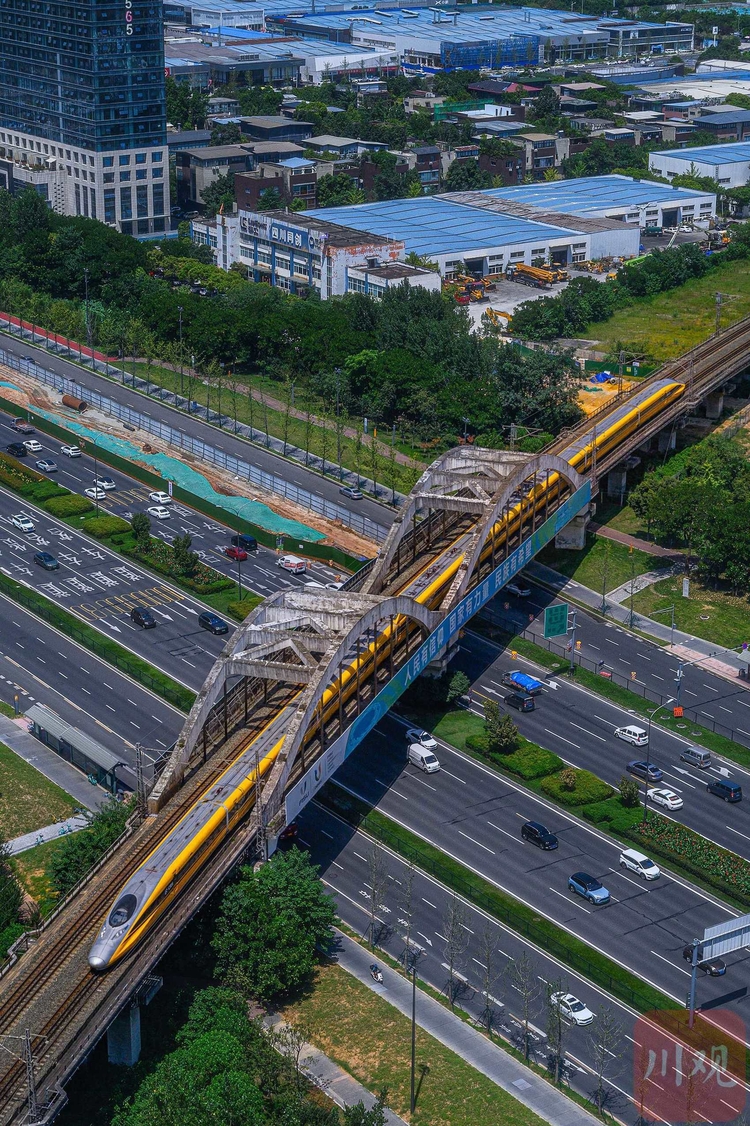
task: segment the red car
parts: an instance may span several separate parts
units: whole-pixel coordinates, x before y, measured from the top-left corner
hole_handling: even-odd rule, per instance
[[[224,549],[224,552],[230,559],[241,562],[247,560],[248,556],[247,552],[243,549],[235,546],[229,546]]]

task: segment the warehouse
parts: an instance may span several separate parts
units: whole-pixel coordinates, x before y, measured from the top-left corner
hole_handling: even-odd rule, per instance
[[[670,179],[676,175],[693,174],[714,179],[723,187],[730,188],[745,186],[750,179],[750,141],[663,151],[651,154],[649,159],[650,169],[660,175]]]

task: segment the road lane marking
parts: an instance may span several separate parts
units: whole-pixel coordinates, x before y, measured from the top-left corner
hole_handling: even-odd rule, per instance
[[[548,729],[544,729],[546,733],[555,737],[566,743],[571,746],[575,747],[577,749],[581,749],[580,745],[577,744],[569,740],[555,732]]]
[[[473,843],[479,847],[483,849],[495,857],[496,854],[493,850],[477,841],[459,829],[459,834]]]
[[[604,738],[594,733],[589,730],[584,728],[570,720],[571,725],[575,728],[599,740],[599,741],[606,742]]]

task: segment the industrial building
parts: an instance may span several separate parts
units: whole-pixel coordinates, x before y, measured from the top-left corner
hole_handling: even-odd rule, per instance
[[[472,6],[457,8],[373,8],[334,12],[329,11],[294,14],[266,13],[266,23],[290,33],[369,48],[395,51],[406,67],[428,70],[462,67],[467,69],[639,55],[663,51],[690,51],[693,43],[693,25],[680,23],[653,24],[645,21],[595,17],[532,7],[506,8]]]
[[[745,186],[750,179],[750,141],[663,151],[652,153],[649,158],[650,169],[660,175],[670,179],[676,175],[693,174],[714,179],[723,187],[730,188]]]

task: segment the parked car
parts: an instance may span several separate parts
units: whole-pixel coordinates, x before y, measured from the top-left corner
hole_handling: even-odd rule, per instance
[[[407,761],[427,773],[433,773],[440,771],[440,764],[433,752],[420,744],[416,743],[409,746],[407,752]]]
[[[218,635],[227,634],[229,630],[228,624],[216,614],[207,610],[199,615],[198,622],[201,627],[208,630],[213,634]]]
[[[628,772],[650,783],[662,781],[663,776],[663,771],[654,764],[643,760],[635,760],[628,763],[627,768]]]
[[[243,533],[232,536],[230,541],[232,545],[242,548],[246,551],[257,551],[258,545],[256,538],[249,534]]]
[[[525,694],[533,696],[540,694],[545,686],[536,678],[524,673],[519,670],[511,670],[502,675],[501,681],[504,686],[521,691]]]
[[[708,792],[723,799],[724,801],[734,803],[739,802],[742,798],[742,791],[740,785],[723,778],[718,778],[709,781],[706,788]]]
[[[11,522],[14,527],[25,534],[29,534],[33,532],[35,527],[33,522],[27,514],[20,513],[15,515],[11,518]]]
[[[644,745],[648,744],[648,734],[644,729],[634,725],[629,725],[615,729],[614,733],[616,737],[634,745]]]
[[[28,456],[28,451],[23,443],[13,442],[6,447],[6,452],[15,457],[20,458]]]
[[[147,509],[148,514],[158,520],[166,520],[171,518],[171,513],[169,509],[163,506],[152,506]]]
[[[521,829],[521,835],[524,840],[529,842],[544,850],[554,850],[559,846],[558,838],[540,823],[530,821],[524,824]]]
[[[723,959],[717,957],[706,959],[702,959],[700,950],[699,948],[697,967],[709,976],[723,976],[726,972],[727,967]],[[686,945],[683,950],[683,958],[692,964],[693,954],[693,949],[692,945]]]
[[[350,486],[342,486],[339,491],[343,495],[351,499],[357,500],[363,498],[363,493],[358,488]]]
[[[418,744],[430,750],[434,750],[438,745],[436,740],[429,732],[419,729],[409,729],[406,733],[406,739],[408,744]]]
[[[626,868],[643,878],[650,881],[659,877],[661,873],[657,865],[645,855],[634,849],[625,849],[620,855],[619,862],[621,867]]]
[[[682,797],[671,790],[666,788],[654,788],[648,790],[647,794],[648,798],[653,804],[662,806],[672,811],[677,810],[682,808],[684,803]]]
[[[243,548],[232,545],[224,548],[224,554],[231,559],[239,562],[246,561],[248,557],[247,551]]]
[[[156,619],[150,609],[146,607],[136,606],[131,609],[130,615],[131,621],[145,629],[155,628],[157,624]]]
[[[94,481],[94,485],[99,488],[109,491],[115,490],[117,488],[116,483],[112,478],[107,476],[101,477],[97,476]]]
[[[29,453],[37,453],[42,451],[43,447],[39,441],[34,439],[29,439],[31,440],[24,441],[23,444],[26,449]]]
[[[33,554],[33,562],[47,571],[54,571],[60,568],[59,561],[52,555],[48,552],[43,551]]]
[[[574,995],[569,993],[556,992],[551,994],[550,999],[551,1004],[557,1008],[564,1018],[577,1025],[590,1025],[594,1019],[594,1013]]]
[[[168,493],[161,491],[155,491],[148,494],[149,500],[155,504],[161,506],[172,505],[172,498]]]
[[[610,893],[595,877],[583,872],[576,872],[568,878],[568,888],[580,895],[592,904],[601,905],[608,903],[610,899]]]
[[[60,447],[60,453],[61,453],[71,458],[78,458],[82,456],[80,448],[76,445],[64,445]]]
[[[35,464],[37,469],[42,472],[49,473],[56,473],[58,470],[58,466],[54,461],[47,459],[40,459]]]
[[[511,693],[504,697],[504,703],[520,711],[527,712],[531,711],[535,709],[535,702],[532,696],[521,693]]]
[[[514,581],[506,584],[504,590],[517,597],[524,598],[530,597],[532,592],[530,588],[518,581]]]

